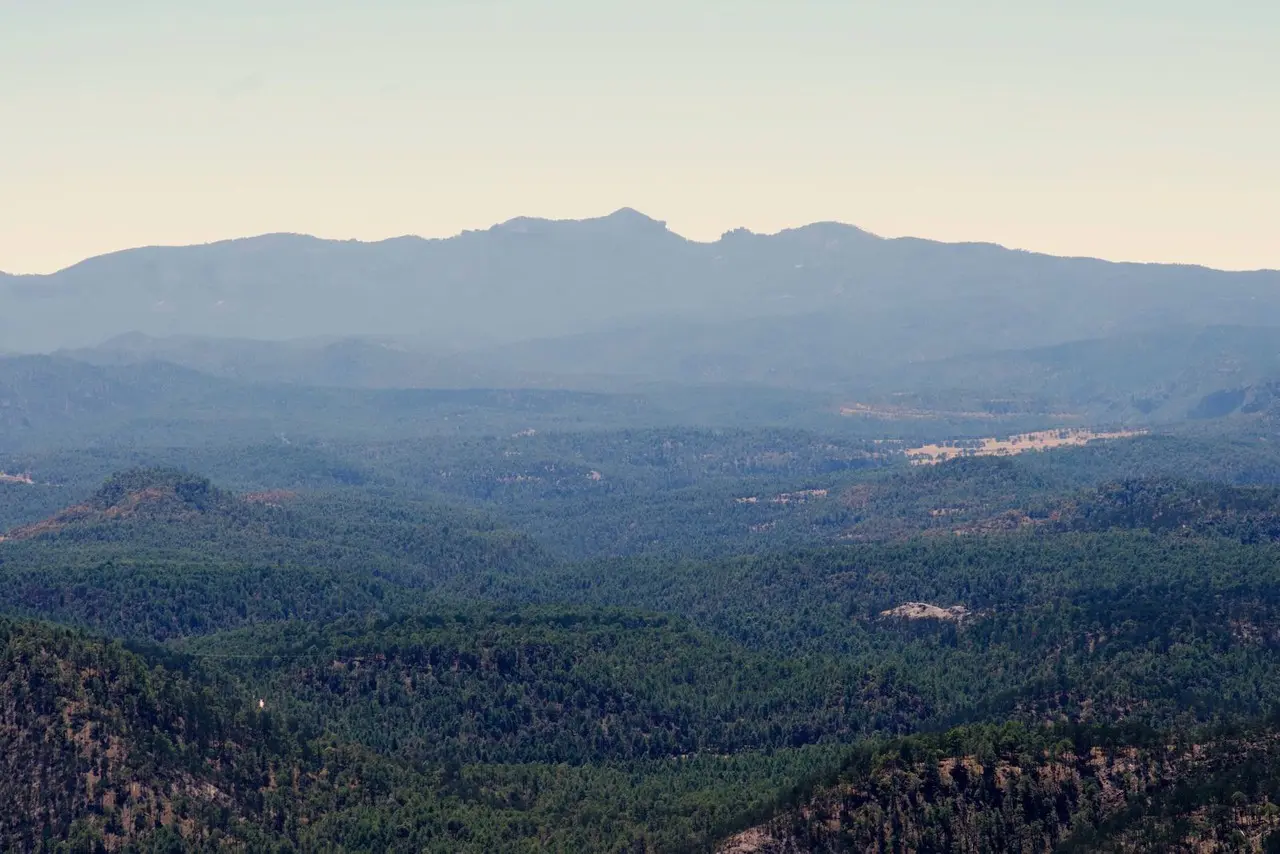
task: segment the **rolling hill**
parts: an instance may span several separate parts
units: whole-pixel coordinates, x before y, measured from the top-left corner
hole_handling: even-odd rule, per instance
[[[479,577],[547,566],[547,556],[529,537],[496,526],[480,514],[416,503],[389,504],[366,494],[274,490],[235,495],[215,487],[206,479],[176,470],[138,469],[117,473],[89,497],[43,520],[18,526],[0,536],[0,573],[10,594],[5,607],[12,613],[41,616],[130,637],[160,639],[203,633],[230,626],[310,616],[326,619],[352,613],[377,613],[424,601],[433,588],[457,574]]]

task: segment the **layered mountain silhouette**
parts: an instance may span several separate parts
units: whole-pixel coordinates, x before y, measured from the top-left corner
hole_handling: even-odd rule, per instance
[[[1280,325],[1280,272],[1230,273],[1195,267],[1120,263],[1051,257],[984,244],[947,244],[910,238],[883,239],[851,226],[823,222],[766,236],[736,229],[709,243],[690,241],[643,214],[626,208],[606,217],[577,221],[520,218],[446,239],[403,237],[371,243],[279,234],[195,246],[134,249],[93,258],[49,276],[0,276],[0,351],[27,352],[94,345],[124,333],[284,340],[310,337],[391,336],[433,351],[457,352],[579,336],[573,360],[609,355],[608,343],[621,340],[628,358],[641,359],[645,351],[688,355],[745,349],[720,344],[787,342],[786,350],[815,353],[814,360],[839,365],[945,358],[979,350],[1031,347],[1188,324]]]

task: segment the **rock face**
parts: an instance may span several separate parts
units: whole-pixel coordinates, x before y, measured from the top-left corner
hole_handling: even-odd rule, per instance
[[[965,607],[961,605],[956,605],[945,607],[923,602],[907,602],[897,607],[880,612],[883,617],[895,617],[913,620],[928,619],[960,622],[972,613]]]

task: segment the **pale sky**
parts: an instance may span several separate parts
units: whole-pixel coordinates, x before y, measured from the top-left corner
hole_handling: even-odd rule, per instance
[[[690,237],[709,240],[738,225],[765,232],[819,220],[842,220],[884,235],[986,241],[1059,254],[1199,263],[1228,268],[1280,267],[1280,4],[1271,0],[933,0],[365,0],[0,0],[0,271],[46,273],[91,255],[138,245],[192,243],[280,230],[368,240],[410,233],[442,237],[521,215],[576,219],[634,206]]]

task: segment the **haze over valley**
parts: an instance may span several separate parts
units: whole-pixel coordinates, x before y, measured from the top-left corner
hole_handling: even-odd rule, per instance
[[[1278,5],[1047,4],[547,3],[104,3],[0,4],[1,160],[0,304],[0,850],[38,854],[401,854],[884,854],[1280,851],[1280,241]]]
[[[369,244],[278,234],[201,246],[128,250],[84,262],[50,276],[11,277],[0,282],[8,414],[41,408],[38,394],[65,395],[64,414],[80,406],[114,408],[108,388],[128,389],[141,400],[174,391],[209,405],[275,384],[388,392],[394,389],[533,389],[652,396],[677,394],[678,387],[706,388],[709,402],[743,388],[742,422],[813,424],[839,412],[960,413],[959,420],[1024,415],[1036,427],[1169,422],[1268,405],[1280,364],[1280,272],[1232,273],[1200,268],[1053,258],[982,244],[951,245],[913,239],[884,240],[850,226],[822,222],[768,236],[732,231],[713,243],[689,242],[643,214],[626,209],[587,222],[519,219],[442,241],[405,238]],[[346,395],[377,410],[395,395]]]

